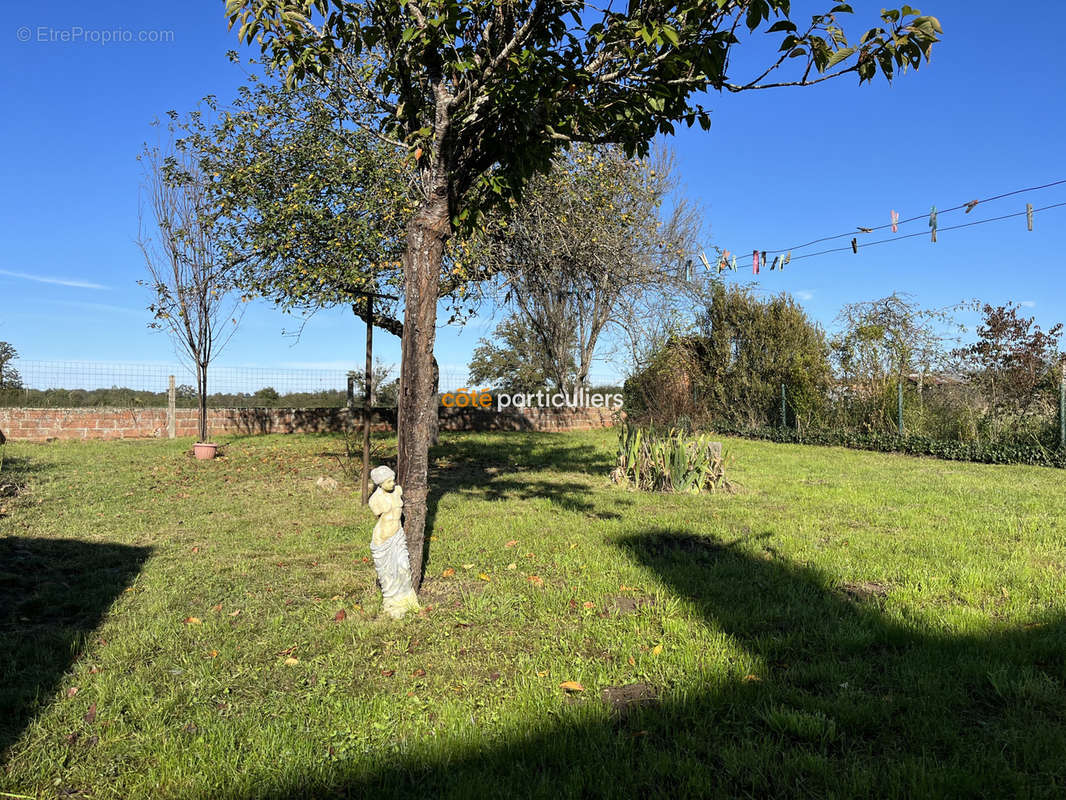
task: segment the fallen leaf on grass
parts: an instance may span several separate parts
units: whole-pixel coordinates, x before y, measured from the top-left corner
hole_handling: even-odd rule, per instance
[[[594,602],[590,601],[585,601],[582,606],[586,609],[591,609],[595,606]]]
[[[94,723],[97,715],[97,708],[95,702],[90,705],[90,706],[87,712],[84,716],[84,721],[90,724]]]
[[[537,677],[544,677],[548,675],[548,670],[543,670],[545,671],[539,671],[536,673]]]
[[[635,667],[635,662],[634,658],[631,656],[626,660],[628,660],[628,664]]]
[[[388,669],[386,670],[382,670],[380,674],[384,677],[391,677],[395,674],[394,670]]]
[[[543,586],[544,582],[542,578],[536,575],[530,575],[527,579],[528,581],[536,586]]]
[[[491,581],[491,580],[490,576],[485,573],[479,573],[478,578],[484,581]]]
[[[517,564],[515,562],[511,562],[511,563],[507,565],[506,569],[509,570],[514,570],[517,568]]]
[[[419,668],[411,673],[411,677],[422,677],[426,675],[425,669]]]
[[[211,608],[213,609],[212,610],[216,612],[221,612],[222,610],[222,606],[221,604],[217,604]]]
[[[524,557],[529,558],[531,559],[535,557],[535,553],[529,552],[524,555]]]
[[[79,692],[80,687],[75,686],[68,688],[66,695],[69,699],[73,697]]]
[[[288,666],[292,666],[299,663],[299,659],[291,656],[285,659],[283,663]]]
[[[582,692],[586,690],[579,682],[570,680],[572,681],[565,681],[560,684],[560,688],[568,692]]]
[[[663,646],[660,644],[652,648],[652,654],[657,655],[661,654],[663,650]]]
[[[449,577],[454,576],[455,572],[454,568],[446,568],[442,573],[442,577]]]
[[[240,609],[239,609],[229,613],[230,618],[231,617],[235,617],[241,614],[242,613]]]
[[[277,656],[286,656],[290,655],[295,652],[298,646],[295,645],[283,650],[276,653]]]
[[[505,545],[505,547],[510,548],[514,547],[518,544],[517,540],[509,540]]]
[[[211,658],[215,658],[219,655],[217,650],[211,650],[209,653],[209,657]]]
[[[184,619],[182,623],[189,625],[202,625],[202,620],[197,617],[191,616]]]
[[[345,609],[341,609],[335,614],[334,619],[335,622],[340,622],[345,620],[347,615]]]
[[[467,570],[471,569],[475,566],[472,562],[467,564],[463,564],[462,567]]]
[[[760,682],[761,680],[759,677],[753,674],[749,674],[744,676],[743,680],[746,682]]]

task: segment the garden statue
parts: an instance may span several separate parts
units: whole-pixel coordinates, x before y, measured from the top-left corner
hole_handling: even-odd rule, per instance
[[[371,471],[370,478],[377,487],[368,500],[369,507],[378,518],[372,533],[371,550],[378,578],[384,598],[383,612],[396,619],[402,618],[408,610],[417,610],[419,606],[412,585],[408,548],[401,523],[402,503],[402,487],[395,484],[395,474],[389,466],[381,465]]]

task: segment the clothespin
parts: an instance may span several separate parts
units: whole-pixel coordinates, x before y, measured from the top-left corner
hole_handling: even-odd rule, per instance
[[[851,241],[851,247],[853,251],[856,255],[858,251],[857,238],[853,237]]]
[[[701,261],[709,273],[711,269],[710,264],[703,250],[701,250],[698,255]]]
[[[788,251],[783,260],[781,266],[782,271],[786,264],[790,263],[791,259],[791,251]]]
[[[753,274],[759,274],[760,266],[760,255],[758,250],[753,250]]]
[[[775,256],[770,265],[770,270],[773,271],[777,269],[781,256],[777,255],[779,256]]]
[[[973,200],[965,204],[966,206],[965,213],[968,214],[979,204],[979,200]]]
[[[891,214],[891,228],[893,233],[898,233],[899,217],[899,213],[892,209]]]
[[[766,266],[767,262],[767,252],[762,250],[761,255],[761,262],[760,262],[762,266]]]
[[[858,226],[858,230],[863,233],[872,233],[874,229],[868,227]]]
[[[730,267],[733,272],[737,272],[737,261],[735,253],[732,257]]]
[[[932,206],[931,212],[928,224],[931,229],[931,241],[936,244],[937,240],[937,210],[935,206]]]
[[[1027,228],[1029,232],[1033,231],[1033,207],[1031,204],[1027,204],[1026,206]]]

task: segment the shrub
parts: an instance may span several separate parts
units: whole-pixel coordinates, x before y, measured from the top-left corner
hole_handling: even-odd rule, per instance
[[[628,485],[640,490],[687,493],[696,493],[730,488],[725,475],[725,465],[720,443],[712,441],[709,435],[688,435],[674,428],[664,434],[623,422],[619,426],[618,464],[611,474],[612,482]]]

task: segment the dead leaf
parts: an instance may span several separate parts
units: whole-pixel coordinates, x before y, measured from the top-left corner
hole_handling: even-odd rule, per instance
[[[442,577],[449,577],[454,576],[455,572],[454,568],[446,568],[442,573]]]
[[[586,609],[591,609],[595,606],[594,602],[590,601],[585,601],[582,606]]]
[[[419,668],[412,672],[410,677],[421,677],[425,676],[426,672],[424,668]]]
[[[536,575],[531,575],[526,579],[536,586],[543,586],[544,582],[542,578]]]
[[[514,570],[517,568],[517,564],[515,562],[511,562],[511,563],[507,565],[506,569],[509,570]]]
[[[559,685],[564,691],[571,692],[582,692],[586,690],[579,682],[570,680],[572,681],[565,681]]]
[[[388,669],[386,670],[382,670],[380,674],[384,677],[391,677],[395,674],[394,670]]]
[[[229,614],[230,617],[235,617],[241,614],[241,610],[239,609],[234,611]]]
[[[628,664],[635,667],[635,662],[634,658],[632,656],[628,657]]]
[[[539,677],[544,677],[548,675],[548,671],[546,670],[544,671],[539,671],[535,674]]]
[[[529,552],[524,555],[524,557],[529,558],[531,559],[535,557],[535,553]]]
[[[201,625],[202,621],[199,617],[191,616],[184,619],[182,623],[189,625]]]
[[[334,619],[335,622],[340,622],[346,620],[346,611],[342,608],[335,614]]]
[[[222,610],[222,606],[221,604],[217,604],[211,608],[213,609],[212,610],[216,612],[221,612]]]
[[[652,654],[657,655],[661,654],[663,650],[663,646],[660,644],[652,648]]]
[[[490,576],[485,573],[479,573],[478,578],[484,581],[491,581],[491,580]]]
[[[90,705],[90,706],[87,712],[84,716],[84,721],[90,724],[94,724],[97,714],[97,708],[95,702]]]
[[[68,689],[66,695],[69,698],[73,698],[79,691],[81,687],[73,686]]]
[[[518,544],[517,540],[509,540],[505,545],[505,547],[510,548],[514,547]]]
[[[291,656],[284,659],[284,664],[288,666],[292,666],[299,663],[299,659]]]
[[[210,659],[211,658],[215,658],[219,655],[217,650],[211,650],[209,654]]]
[[[744,676],[743,680],[746,682],[760,682],[761,680],[759,677],[753,674],[749,674]]]
[[[287,656],[292,654],[297,648],[296,644],[286,649],[276,653],[277,656]]]
[[[467,570],[471,569],[475,566],[472,562],[467,564],[463,564],[462,567]]]

